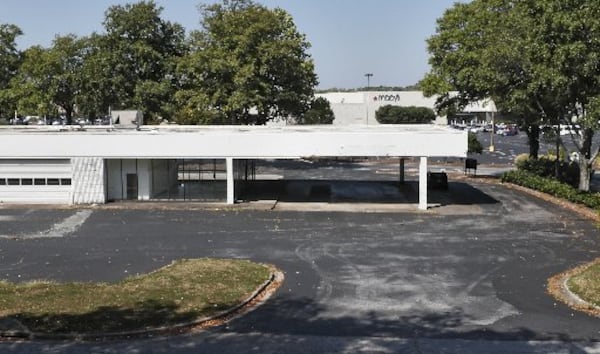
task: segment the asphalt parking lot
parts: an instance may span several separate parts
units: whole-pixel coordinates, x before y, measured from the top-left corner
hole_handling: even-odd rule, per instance
[[[166,208],[151,207],[139,209],[97,207],[92,209],[0,208],[0,273],[2,278],[13,281],[48,279],[60,281],[114,281],[133,274],[148,272],[179,258],[204,257],[243,258],[275,264],[285,272],[285,280],[281,288],[266,304],[226,325],[197,334],[95,343],[47,342],[0,343],[2,352],[158,352],[357,352],[596,352],[600,351],[600,319],[576,312],[557,302],[545,292],[546,279],[556,273],[600,256],[600,236],[595,225],[555,206],[498,185],[452,182],[444,206],[424,213],[408,209],[395,213],[321,212],[274,210],[187,210],[181,206]],[[475,196],[470,205],[464,191]],[[461,202],[451,203],[458,190]]]

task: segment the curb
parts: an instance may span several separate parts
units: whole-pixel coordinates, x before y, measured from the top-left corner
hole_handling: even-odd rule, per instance
[[[269,266],[272,270],[268,278],[251,294],[243,301],[235,306],[211,316],[201,318],[188,322],[175,324],[170,326],[157,327],[139,330],[116,332],[80,333],[66,333],[54,334],[30,332],[26,330],[20,331],[0,331],[0,340],[32,340],[36,339],[49,340],[67,340],[88,341],[105,340],[135,337],[150,337],[156,335],[165,335],[173,333],[184,333],[196,329],[202,329],[219,325],[227,322],[238,317],[243,314],[251,311],[265,302],[278,288],[284,278],[283,272],[277,269],[273,266]]]
[[[547,281],[547,292],[556,299],[564,303],[569,307],[576,310],[581,311],[593,316],[600,317],[600,307],[583,300],[569,289],[567,282],[571,277],[585,270],[594,264],[600,262],[600,258],[580,266],[576,267],[550,277]],[[522,192],[571,211],[595,222],[600,222],[600,214],[593,210],[585,206],[570,202],[548,194],[515,184],[506,182],[502,182],[498,179],[492,183],[502,185],[508,188]],[[478,180],[478,182],[492,184],[489,180]]]
[[[501,183],[512,189],[518,190],[538,198],[574,212],[584,217],[596,222],[600,222],[600,214],[592,209],[587,207],[584,205],[574,203],[554,196],[549,194],[531,189],[515,184],[507,182]]]
[[[600,307],[590,303],[586,301],[581,298],[576,294],[572,292],[568,286],[567,282],[572,277],[568,276],[563,276],[562,279],[561,286],[562,284],[562,289],[566,295],[569,302],[573,302],[576,305],[589,307],[593,309],[600,310]]]
[[[595,222],[600,222],[600,214],[594,210],[583,205],[574,203],[554,196],[549,194],[532,189],[508,182],[502,182],[499,178],[492,176],[486,176],[483,178],[478,178],[478,176],[470,179],[479,183],[492,184],[504,186],[507,188],[520,191],[529,195],[563,208],[578,214]]]
[[[570,290],[567,283],[570,278],[584,271],[591,266],[600,262],[600,258],[579,266],[558,274],[548,279],[547,288],[548,293],[556,299],[562,302],[571,308],[585,313],[592,316],[600,317],[600,307],[584,300]]]

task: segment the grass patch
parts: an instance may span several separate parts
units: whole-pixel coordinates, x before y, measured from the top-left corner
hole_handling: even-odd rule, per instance
[[[575,275],[568,280],[567,284],[570,290],[582,299],[600,308],[600,261],[588,267],[577,275]]]
[[[200,318],[213,315],[237,305],[247,298],[262,284],[268,279],[270,272],[267,266],[243,260],[195,259],[191,260],[180,260],[151,273],[127,278],[117,283],[58,283],[43,281],[20,283],[0,282],[0,320],[16,319],[33,332],[39,333],[62,334],[66,333],[87,334],[106,332],[135,331],[190,322]]]

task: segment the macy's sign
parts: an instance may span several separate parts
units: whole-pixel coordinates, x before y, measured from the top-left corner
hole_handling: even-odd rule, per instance
[[[376,102],[399,102],[400,100],[400,95],[398,94],[381,94],[373,96],[373,101]]]

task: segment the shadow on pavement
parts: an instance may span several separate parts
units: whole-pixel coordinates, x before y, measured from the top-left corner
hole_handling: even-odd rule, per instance
[[[292,295],[283,294],[272,299],[258,310],[230,323],[225,327],[219,328],[218,331],[239,333],[252,332],[259,332],[264,335],[329,336],[355,337],[420,338],[481,340],[532,341],[559,341],[590,340],[586,338],[572,338],[562,333],[540,333],[528,328],[514,328],[503,331],[472,324],[468,314],[459,309],[429,313],[393,316],[389,313],[382,314],[371,312],[346,314],[342,313],[337,314],[308,298],[299,298]]]
[[[393,181],[379,181],[375,180],[361,181],[294,179],[296,180],[270,180],[248,181],[242,189],[239,198],[245,201],[274,200],[281,202],[300,202],[351,203],[385,203],[416,204],[419,200],[418,191],[419,187],[418,182],[408,181],[403,184]],[[428,190],[428,197],[429,203],[444,205],[475,205],[500,203],[496,199],[467,183],[461,182],[450,182],[447,190]]]

